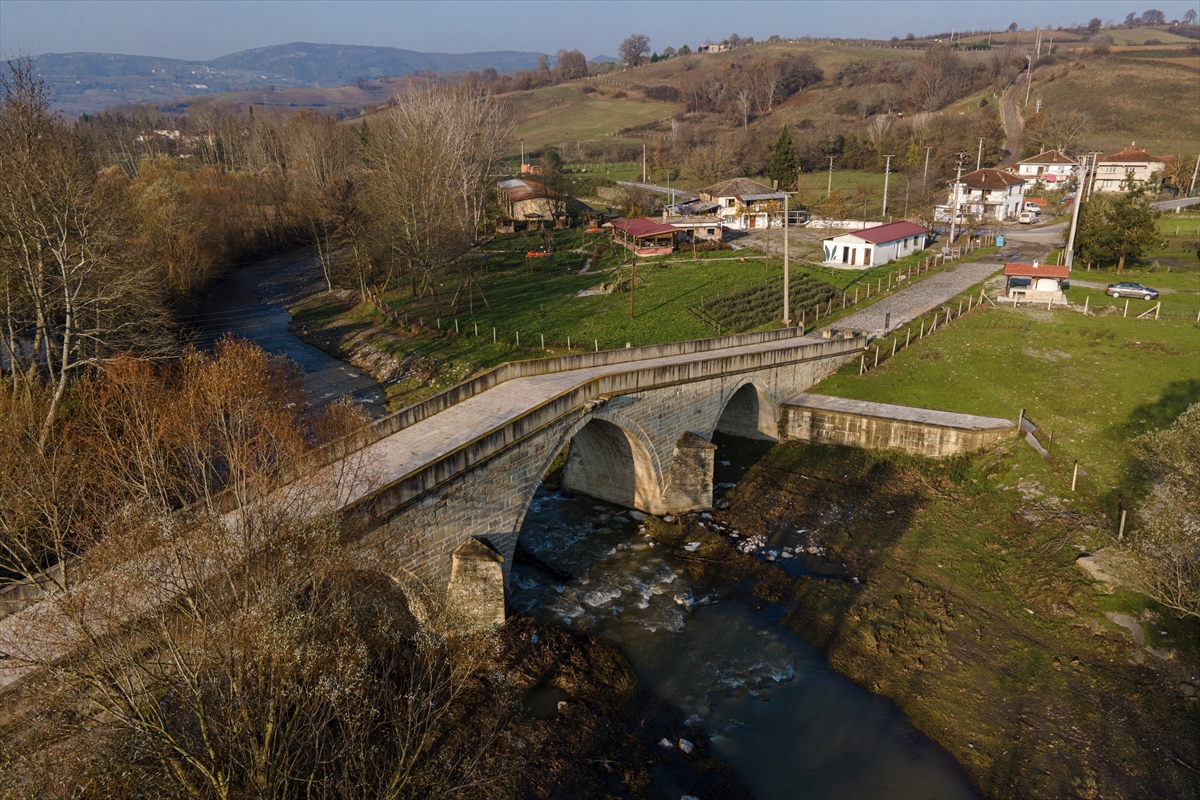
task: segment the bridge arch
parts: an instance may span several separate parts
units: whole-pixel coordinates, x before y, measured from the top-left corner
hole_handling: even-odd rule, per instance
[[[740,383],[724,401],[721,412],[713,427],[713,431],[739,437],[769,441],[778,441],[778,411],[762,383],[753,378],[747,378]]]
[[[573,429],[563,442],[568,444],[567,460],[563,470],[562,486],[565,490],[589,496],[626,507],[646,510],[658,507],[662,494],[662,471],[653,445],[638,424],[614,412],[599,412]]]

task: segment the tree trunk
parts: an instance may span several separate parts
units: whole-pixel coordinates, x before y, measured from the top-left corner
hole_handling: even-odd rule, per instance
[[[1125,256],[1126,255],[1122,254],[1119,259],[1117,267],[1117,273],[1122,275],[1123,271],[1125,262]]]

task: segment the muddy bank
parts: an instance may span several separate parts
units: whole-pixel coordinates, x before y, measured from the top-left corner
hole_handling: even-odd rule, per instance
[[[1064,512],[1044,486],[1038,495],[1004,490],[983,473],[1002,473],[1009,454],[1001,449],[975,461],[939,462],[838,448],[779,446],[766,453],[707,518],[694,514],[670,524],[651,520],[648,531],[656,543],[673,548],[693,583],[712,589],[745,584],[790,627],[821,648],[834,668],[871,690],[893,699],[916,725],[944,747],[964,766],[979,790],[992,797],[1195,797],[1200,795],[1200,704],[1194,699],[1200,667],[1197,628],[1147,605],[1136,618],[1147,639],[1139,643],[1105,614],[1120,598],[1099,592],[1075,568],[1074,559],[1098,537],[1086,519]],[[844,566],[844,578],[812,575],[795,551]]]

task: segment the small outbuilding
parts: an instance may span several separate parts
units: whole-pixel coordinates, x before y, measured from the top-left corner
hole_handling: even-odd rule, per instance
[[[864,269],[883,264],[925,249],[929,230],[919,225],[904,220],[845,233],[823,239],[823,263],[827,266],[854,269]]]
[[[515,232],[515,221],[512,217],[502,216],[496,219],[496,235],[511,234]]]
[[[676,235],[680,232],[673,226],[643,217],[632,219],[620,219],[611,223],[614,241],[623,245],[639,256],[655,256],[673,253]]]
[[[1070,275],[1070,268],[1064,265],[1043,265],[1036,261],[1031,264],[1007,262],[1004,269],[1005,287],[1004,299],[1017,303],[1021,301],[1063,303],[1067,302],[1063,292]]]

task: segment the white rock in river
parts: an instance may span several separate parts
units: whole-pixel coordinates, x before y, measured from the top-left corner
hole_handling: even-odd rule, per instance
[[[697,541],[698,542],[690,542],[684,546],[685,551],[692,552],[698,549],[701,543]]]
[[[675,746],[670,740],[665,737],[659,741],[659,746],[667,749],[671,749]]]
[[[682,593],[677,593],[674,597],[674,601],[678,604],[684,607],[686,611],[691,611],[694,604],[694,601],[689,591]]]
[[[662,517],[662,521],[668,523],[674,523],[675,519],[674,515],[669,514]]]
[[[679,749],[685,753],[685,754],[689,754],[693,751],[694,747],[693,743],[688,740],[684,739],[680,739],[678,743]]]
[[[631,510],[627,512],[630,517],[636,521],[641,522],[645,520],[648,515],[640,511],[636,510]]]

